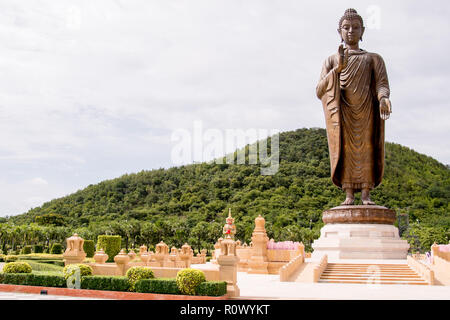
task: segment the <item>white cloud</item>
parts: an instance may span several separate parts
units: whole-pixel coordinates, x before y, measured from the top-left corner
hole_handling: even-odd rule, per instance
[[[44,179],[40,177],[38,177],[31,179],[30,182],[32,185],[36,185],[41,186],[48,185],[48,182]]]
[[[283,131],[304,127],[324,127],[322,107],[315,95],[315,88],[324,59],[338,48],[339,40],[336,30],[337,23],[344,10],[355,5],[352,1],[323,1],[315,2],[254,0],[248,1],[229,0],[119,1],[27,1],[5,0],[0,3],[0,152],[1,212],[21,213],[27,205],[20,205],[26,197],[42,197],[46,201],[80,187],[129,172],[170,166],[170,134],[177,128],[191,129],[195,120],[201,120],[206,128],[277,128]],[[450,164],[449,111],[446,93],[450,73],[447,50],[450,37],[450,5],[444,0],[425,7],[421,1],[379,1],[375,4],[380,7],[380,29],[367,29],[361,47],[381,54],[386,61],[392,91],[393,115],[387,123],[387,140],[403,144]],[[10,187],[42,175],[50,182],[47,194],[22,194],[19,187]],[[374,2],[361,0],[356,8],[366,19],[366,9]],[[6,199],[10,204],[6,211]]]

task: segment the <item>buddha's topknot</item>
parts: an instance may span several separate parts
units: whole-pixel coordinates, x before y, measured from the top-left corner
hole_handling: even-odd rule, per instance
[[[346,9],[344,15],[340,18],[339,23],[338,29],[340,32],[341,28],[342,22],[347,19],[347,20],[358,19],[361,23],[362,28],[364,26],[362,17],[358,14],[356,10],[352,8]]]

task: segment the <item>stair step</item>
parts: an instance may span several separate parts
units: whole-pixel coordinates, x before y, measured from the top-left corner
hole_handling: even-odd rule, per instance
[[[419,277],[412,277],[400,278],[393,276],[380,277],[376,276],[375,277],[369,276],[323,276],[325,277],[321,277],[321,279],[335,279],[356,280],[362,280],[360,281],[367,280],[394,280],[405,281],[409,280],[416,281],[424,281]]]
[[[319,281],[323,283],[345,283],[368,284],[405,284],[428,285],[428,283],[406,264],[351,264],[329,263],[323,272]]]
[[[407,271],[396,272],[381,270],[335,270],[325,269],[324,272],[332,273],[373,273],[392,274],[400,274],[398,275],[405,274],[416,274],[415,272]]]
[[[359,277],[369,277],[374,278],[372,277],[387,278],[397,278],[401,279],[408,278],[414,278],[421,279],[420,276],[416,275],[402,275],[402,276],[387,274],[383,275],[377,274],[337,274],[333,273],[331,274],[322,274],[322,277],[354,277],[352,278]]]
[[[386,280],[382,280],[380,281],[374,281],[370,284],[396,284],[417,285],[429,285],[424,281],[396,281],[398,280],[392,281]],[[321,280],[323,279],[319,280],[319,283],[343,283],[364,284],[369,284],[367,281],[349,280],[342,279],[330,280]]]

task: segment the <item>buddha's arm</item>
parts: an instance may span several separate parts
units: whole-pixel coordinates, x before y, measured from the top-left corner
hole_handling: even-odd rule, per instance
[[[337,77],[337,73],[334,67],[334,63],[333,55],[325,60],[322,70],[319,82],[316,88],[316,93],[318,98],[321,99],[324,94],[329,90],[330,84],[333,85],[332,81],[336,81]]]
[[[388,78],[384,61],[383,61],[382,57],[377,54],[373,54],[374,71],[375,85],[376,93],[379,102],[384,98],[389,99],[390,95],[390,90],[389,85]]]

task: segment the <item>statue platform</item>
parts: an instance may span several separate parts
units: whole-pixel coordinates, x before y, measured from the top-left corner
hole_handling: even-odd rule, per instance
[[[396,219],[395,211],[389,209],[381,206],[371,205],[353,205],[349,206],[340,206],[324,211],[323,216],[323,220],[326,224],[321,230],[321,236],[312,245],[314,251],[311,257],[314,261],[320,259],[323,255],[327,254],[330,259],[406,259],[409,246],[406,240],[400,239],[399,235],[398,228],[393,225]]]

